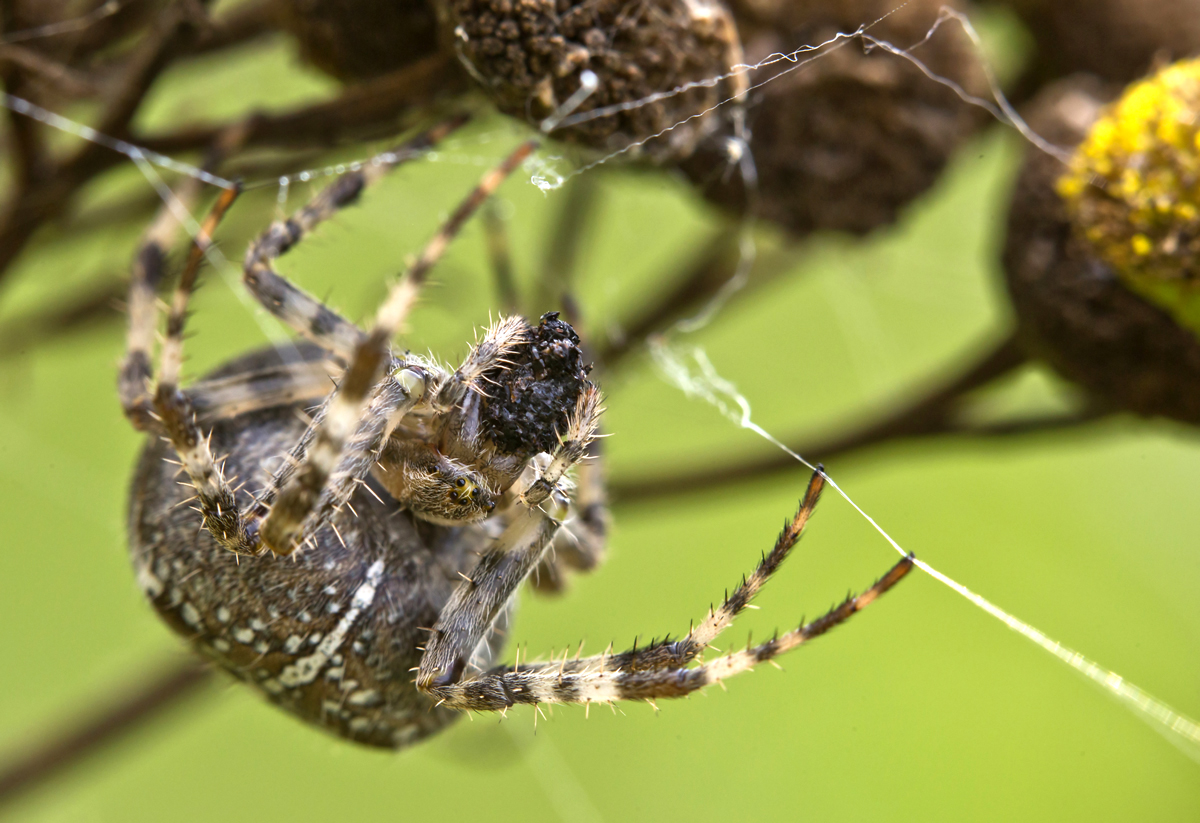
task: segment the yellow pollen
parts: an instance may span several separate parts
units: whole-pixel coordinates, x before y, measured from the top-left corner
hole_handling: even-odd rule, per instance
[[[1127,287],[1170,312],[1177,322],[1200,335],[1200,86],[1200,58],[1173,63],[1153,76],[1129,86],[1118,100],[1108,107],[1076,150],[1056,187],[1079,236],[1089,243],[1096,256],[1110,264]]]

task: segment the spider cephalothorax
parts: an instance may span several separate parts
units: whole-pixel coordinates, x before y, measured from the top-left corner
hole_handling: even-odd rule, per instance
[[[550,312],[535,326],[516,316],[493,323],[454,371],[390,347],[435,260],[465,220],[533,148],[527,143],[483,179],[390,294],[365,332],[275,273],[272,262],[379,176],[455,127],[450,122],[338,180],[290,219],[272,224],[251,246],[244,263],[246,287],[269,311],[311,340],[289,358],[274,350],[244,356],[186,390],[178,383],[187,303],[204,247],[233,194],[223,196],[197,238],[172,302],[156,385],[149,355],[156,321],[154,285],[162,275],[170,210],[151,229],[133,270],[128,351],[120,381],[123,407],[134,426],[152,432],[134,480],[130,510],[131,549],[140,584],[163,619],[199,651],[295,715],[344,737],[374,746],[400,747],[443,727],[464,710],[502,710],[519,703],[586,703],[683,695],[781,654],[845,620],[903,577],[912,565],[906,558],[866,592],[814,621],[757,646],[699,666],[689,666],[748,603],[795,545],[817,501],[824,475],[814,475],[798,512],[756,571],[686,636],[622,653],[493,669],[516,590],[537,569],[557,582],[562,568],[592,569],[602,556],[607,518],[601,472],[580,462],[591,456],[601,407],[574,329]]]

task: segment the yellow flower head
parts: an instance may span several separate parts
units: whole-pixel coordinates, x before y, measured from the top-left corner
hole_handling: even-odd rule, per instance
[[[1074,153],[1057,187],[1074,225],[1099,256],[1111,265],[1130,288],[1171,312],[1178,321],[1200,335],[1200,59],[1181,61],[1127,88],[1122,97],[1109,107]]]

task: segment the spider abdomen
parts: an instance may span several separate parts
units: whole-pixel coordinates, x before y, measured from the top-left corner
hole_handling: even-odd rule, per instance
[[[293,556],[238,556],[224,548],[201,526],[201,515],[187,504],[192,489],[180,482],[170,445],[153,436],[140,459],[133,483],[129,520],[131,552],[139,583],[164,621],[199,651],[285,709],[340,736],[370,745],[399,748],[438,730],[458,716],[456,711],[432,708],[432,701],[415,689],[413,668],[419,663],[423,643],[462,573],[469,572],[488,537],[480,526],[447,527],[416,521],[380,488],[358,490],[340,513]],[[212,431],[213,453],[227,456],[223,472],[234,484],[243,483],[238,504],[250,505],[250,491],[263,488],[280,458],[298,441],[305,427],[295,405],[266,409],[215,422]],[[243,359],[222,371],[235,374],[274,357],[271,353]],[[491,646],[482,645],[483,665],[491,664]]]

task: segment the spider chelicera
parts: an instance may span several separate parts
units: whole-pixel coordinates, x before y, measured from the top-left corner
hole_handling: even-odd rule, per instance
[[[223,193],[195,239],[170,305],[156,377],[150,363],[158,316],[155,292],[164,275],[174,220],[166,209],[147,233],[134,267],[130,293],[128,349],[119,380],[122,407],[133,426],[151,434],[133,481],[129,519],[132,558],[140,584],[162,618],[199,651],[288,711],[343,737],[374,746],[401,747],[441,729],[465,710],[502,711],[515,704],[607,702],[682,696],[782,654],[851,617],[900,580],[912,566],[905,558],[867,590],[811,622],[756,646],[706,662],[697,659],[774,573],[801,536],[824,485],[823,473],[814,473],[797,512],[755,571],[685,635],[619,653],[495,667],[515,593],[534,570],[592,569],[602,556],[608,517],[594,437],[602,407],[574,329],[551,312],[536,325],[514,316],[492,324],[456,370],[392,348],[391,343],[433,266],[465,220],[535,148],[526,142],[486,176],[448,220],[389,294],[366,333],[273,271],[271,263],[391,168],[422,153],[462,122],[449,121],[339,178],[290,219],[274,223],[252,244],[245,259],[244,283],[256,300],[308,341],[286,351],[270,349],[243,356],[186,389],[179,385],[185,312],[204,251],[235,192]],[[189,179],[178,193],[188,203],[199,184]]]

